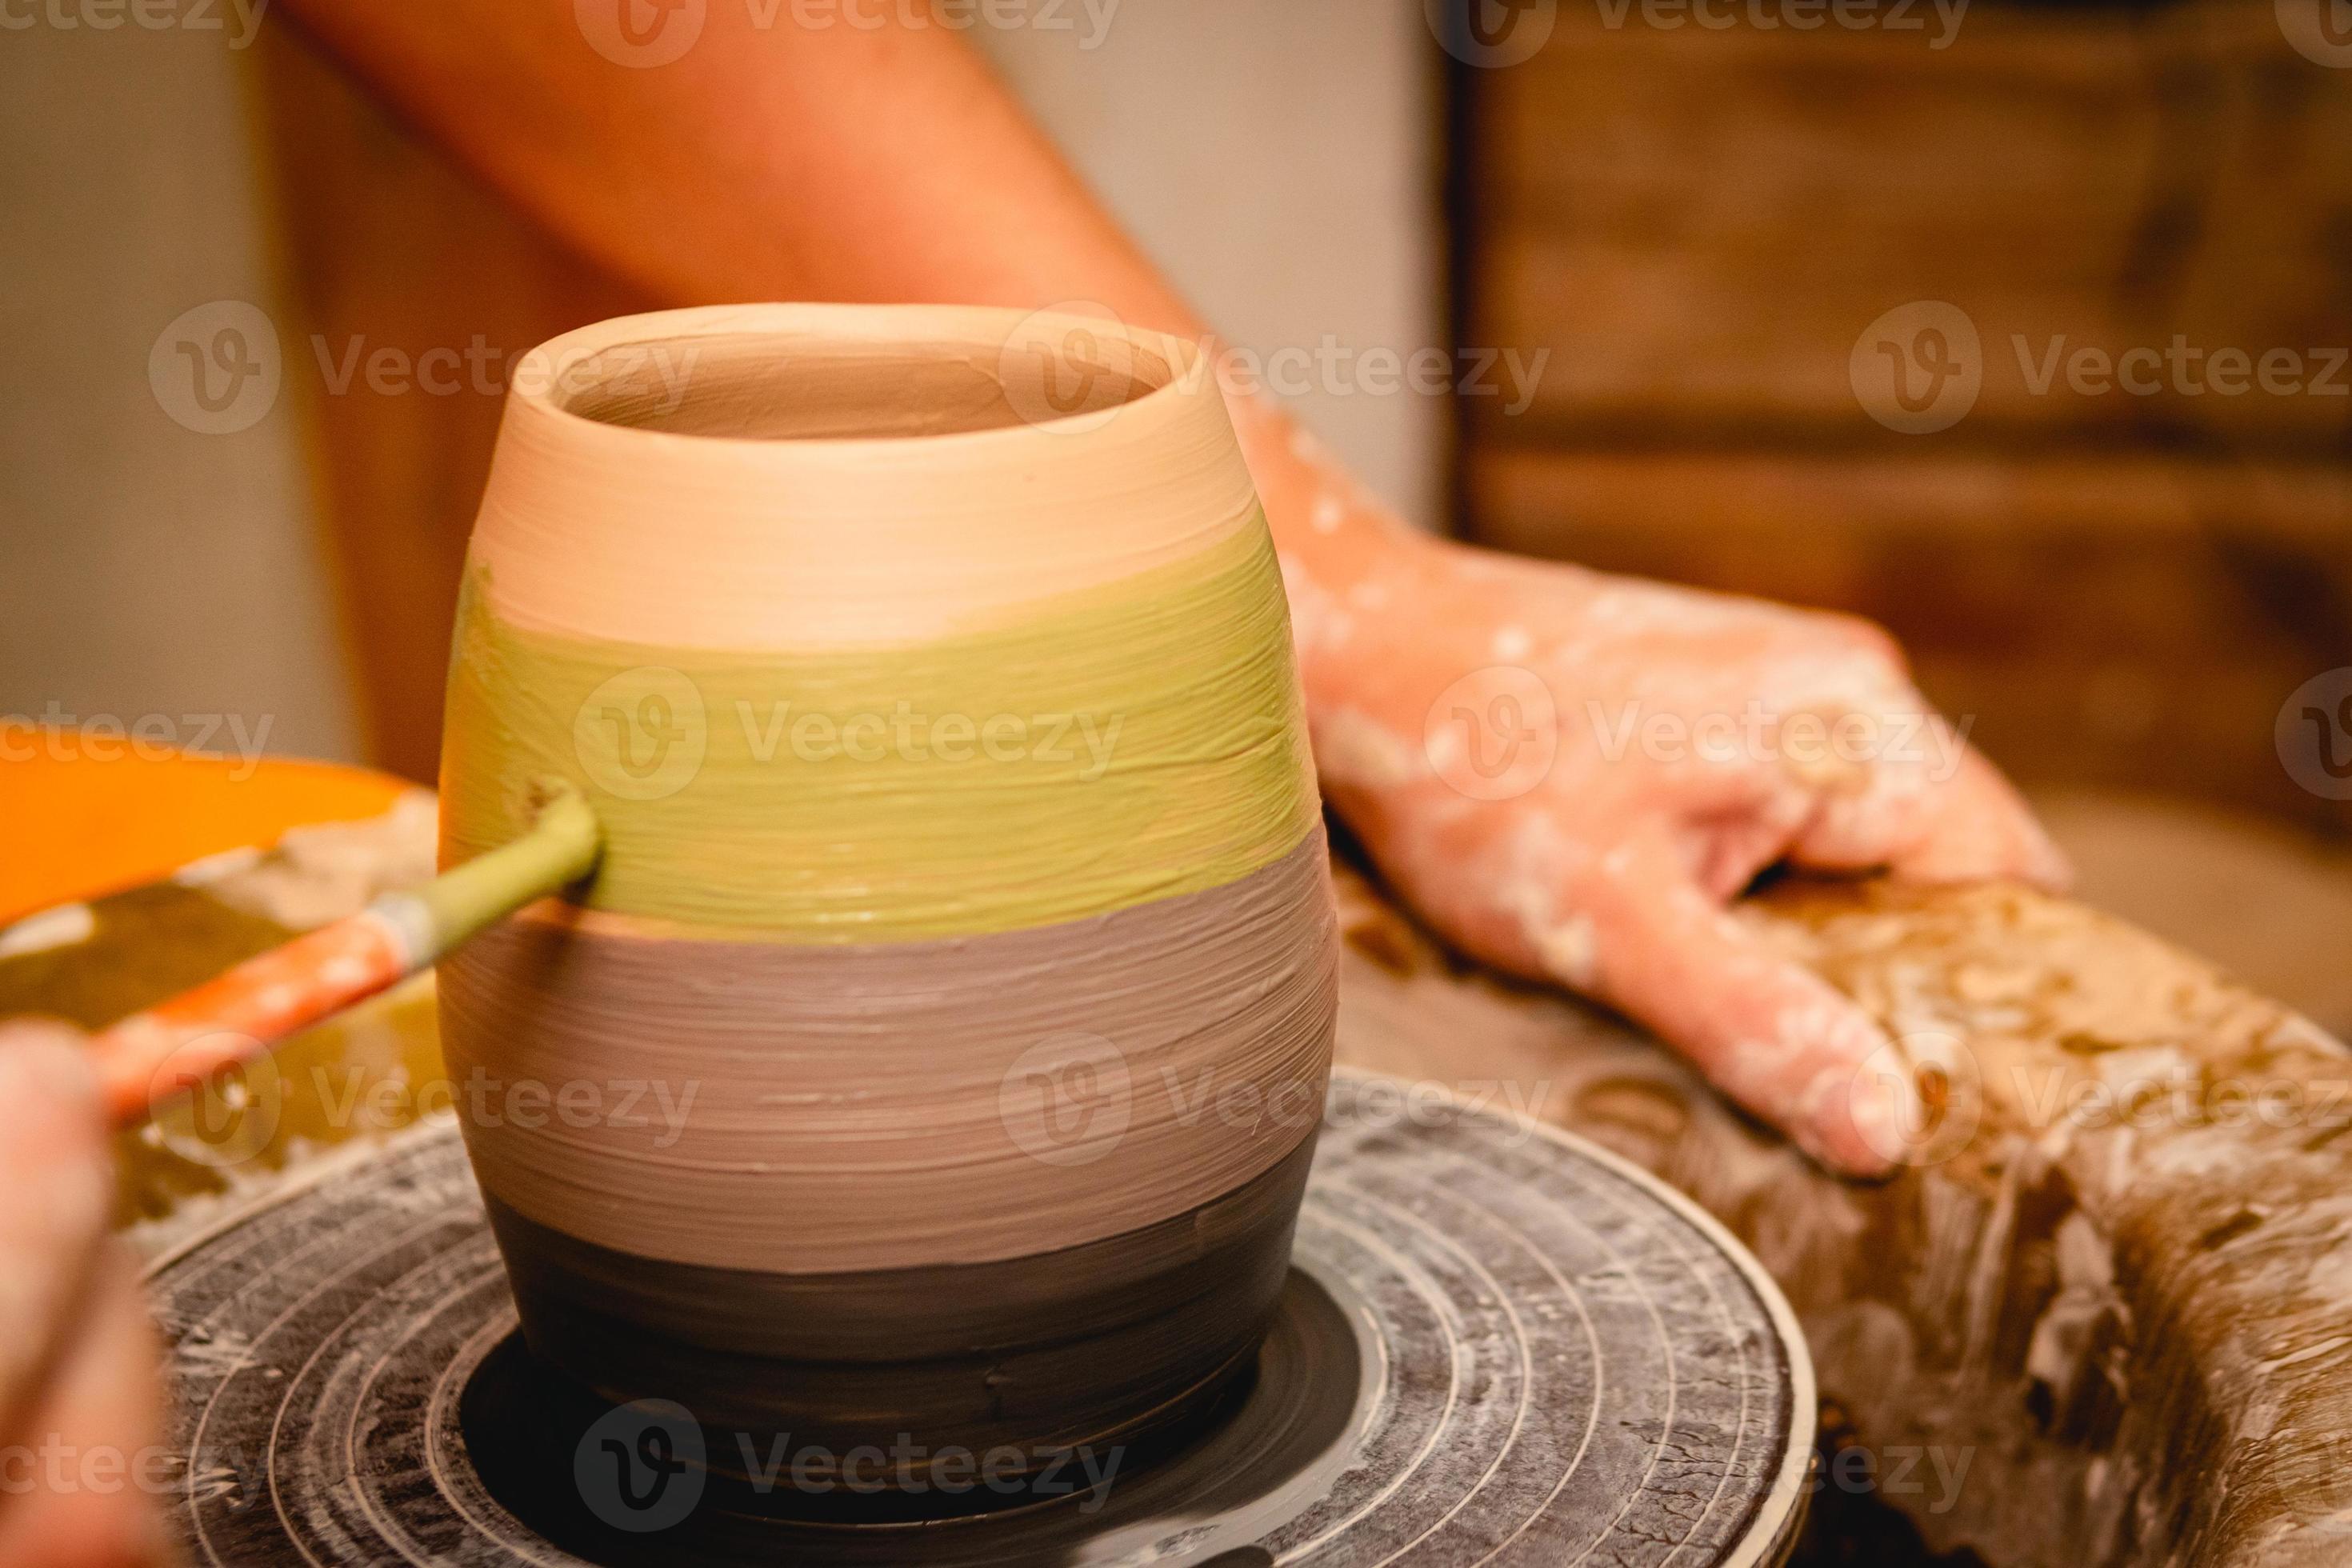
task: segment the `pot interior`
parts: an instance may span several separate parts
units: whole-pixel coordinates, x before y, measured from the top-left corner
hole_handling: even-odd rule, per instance
[[[560,371],[554,401],[567,412],[604,424],[649,431],[740,440],[837,440],[940,437],[1052,422],[1129,404],[1169,384],[1175,374],[1166,357],[1105,323],[1028,318],[1010,339],[917,340],[754,332],[688,336],[614,345]]]

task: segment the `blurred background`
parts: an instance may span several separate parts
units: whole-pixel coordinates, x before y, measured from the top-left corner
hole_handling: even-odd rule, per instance
[[[1019,0],[970,33],[1147,247],[1370,485],[1420,523],[1493,546],[1873,616],[1904,638],[1927,690],[2026,787],[2082,868],[2084,895],[2202,952],[2352,1037],[2352,0]],[[220,842],[276,810],[238,772],[262,752],[361,762],[430,782],[455,586],[513,356],[580,322],[653,304],[568,254],[387,114],[262,0],[0,0],[0,765],[66,749],[142,745],[226,752]],[[1809,1565],[1924,1562],[1907,1522],[1833,1487],[1820,1495]],[[9,822],[13,859],[91,852],[47,843],[75,805],[55,794],[37,823]],[[318,782],[296,781],[321,818],[383,809],[388,795],[322,805]],[[1398,366],[1438,353],[1450,389],[1415,391]]]
[[[1040,0],[970,31],[1120,216],[1232,337],[1308,369],[1273,384],[1375,487],[1418,521],[1494,546],[1867,614],[1904,637],[1927,690],[2032,792],[2083,864],[2087,894],[2210,952],[2342,1031],[2352,1028],[2352,0],[2033,4],[2008,0]],[[0,16],[5,367],[0,384],[0,740],[92,720],[184,746],[348,758],[431,779],[454,584],[512,355],[578,322],[650,304],[560,249],[360,92],[265,0],[20,0]],[[1416,394],[1378,368],[1431,348],[1451,354],[1453,392]]]

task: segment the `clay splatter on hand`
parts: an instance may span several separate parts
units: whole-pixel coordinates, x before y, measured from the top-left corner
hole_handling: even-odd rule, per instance
[[[1280,546],[1323,787],[1385,873],[1438,930],[1479,959],[1591,994],[1643,1022],[1691,1056],[1722,1089],[1838,1170],[1875,1175],[1896,1158],[1917,1098],[1906,1078],[1885,1072],[1887,1035],[1835,989],[1721,917],[1725,905],[1777,862],[1836,872],[1885,869],[1910,879],[2065,881],[2065,864],[2008,784],[1916,690],[1891,638],[1848,618],[1469,549],[1414,532],[1339,475],[1328,452],[1264,405],[1236,415]]]

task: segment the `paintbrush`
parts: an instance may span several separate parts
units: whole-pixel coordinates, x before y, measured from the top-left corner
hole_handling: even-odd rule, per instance
[[[419,889],[382,894],[362,910],[239,963],[215,978],[110,1026],[89,1041],[110,1118],[119,1129],[136,1127],[160,1104],[421,970],[497,921],[589,875],[598,859],[602,838],[594,813],[572,785],[546,784],[532,826],[524,836],[448,871]]]

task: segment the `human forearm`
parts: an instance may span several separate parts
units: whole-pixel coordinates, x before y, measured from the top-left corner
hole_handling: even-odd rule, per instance
[[[1131,321],[1172,331],[1194,331],[1190,313],[1101,210],[980,58],[958,36],[938,27],[802,26],[785,3],[761,26],[758,7],[710,5],[696,45],[671,64],[639,70],[607,60],[583,38],[571,0],[513,0],[466,10],[461,26],[446,9],[409,0],[289,0],[302,25],[384,97],[551,230],[608,268],[675,302],[776,299],[1040,305],[1062,298],[1095,300]]]
[[[751,7],[711,6],[695,47],[670,65],[635,70],[607,60],[583,39],[569,0],[509,0],[470,15],[463,34],[415,0],[289,0],[304,25],[372,85],[551,230],[604,265],[672,303],[769,299],[1085,306],[1213,346],[1198,316],[1108,218],[972,48],[945,28],[909,29],[898,8],[875,8],[876,27],[797,26],[788,4],[761,29]],[[1415,537],[1265,398],[1241,395],[1229,401],[1291,583],[1311,704],[1320,704],[1330,673],[1311,657],[1316,610]]]

